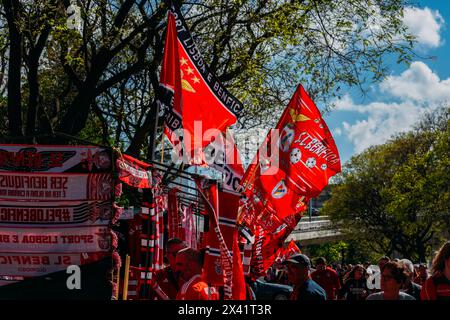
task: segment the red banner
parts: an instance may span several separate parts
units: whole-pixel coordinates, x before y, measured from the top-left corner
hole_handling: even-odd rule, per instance
[[[260,227],[256,229],[255,242],[253,249],[252,261],[253,271],[254,276],[259,276],[264,275],[268,268],[270,268],[274,263],[276,259],[283,250],[283,245],[285,240],[293,230],[285,225],[283,225],[274,232],[267,232],[262,228]]]
[[[104,173],[100,174],[42,173],[1,172],[0,175],[0,199],[29,200],[39,200],[43,201],[50,200],[110,200],[112,197],[113,187],[113,183],[111,174]]]
[[[57,173],[66,172],[88,173],[101,172],[110,172],[112,169],[111,150],[95,146],[70,146],[40,145],[22,145],[0,144],[0,171],[49,172]]]
[[[17,276],[32,277],[44,275],[50,273],[66,270],[69,265],[81,265],[99,260],[105,256],[105,253],[43,253],[36,254],[24,253],[0,253],[0,275],[5,276]]]
[[[252,163],[247,170],[243,182],[247,194],[250,198],[255,196],[263,203],[264,207],[269,207],[282,219],[286,216],[305,209],[300,202],[305,202],[310,198],[318,196],[323,189],[328,183],[330,177],[341,171],[340,161],[338,151],[333,138],[325,122],[322,118],[319,111],[304,89],[299,85],[278,123],[275,131],[271,131],[266,140],[260,148]],[[302,195],[307,199],[301,199]],[[269,155],[268,150],[272,150]]]
[[[279,254],[285,240],[299,221],[309,199],[318,196],[323,189],[328,183],[330,177],[341,171],[339,155],[332,136],[318,109],[300,84],[278,122],[275,130],[270,132],[268,136],[259,149],[252,163],[247,170],[243,179],[243,184],[247,198],[246,203],[242,206],[240,219],[239,223],[242,229],[255,236],[253,247],[252,263],[255,275],[261,275],[271,266]]]
[[[232,253],[234,234],[236,230],[236,220],[239,203],[239,196],[220,191],[218,194],[218,210],[217,209],[219,227],[225,244],[231,253]],[[221,244],[217,234],[214,229],[214,219],[210,219],[210,224],[207,241],[208,245],[205,255],[204,267],[207,272],[208,283],[218,286],[224,286],[224,278],[222,266],[222,260],[220,252]],[[210,202],[217,202],[213,200]]]
[[[233,300],[246,300],[246,285],[245,281],[243,264],[240,250],[239,249],[238,238],[238,234],[237,229],[235,229],[233,243],[233,267],[232,278],[233,276],[232,284]]]
[[[174,188],[169,191],[168,196],[168,211],[169,235],[169,239],[172,238],[177,238],[182,240],[181,233],[181,222],[179,218],[178,207],[178,201],[177,197],[178,189]]]
[[[52,252],[56,253],[61,252],[67,253],[82,252],[91,252],[110,251],[112,247],[113,237],[111,231],[107,227],[97,226],[87,226],[83,227],[68,227],[48,228],[44,227],[34,228],[20,228],[0,227],[0,247],[3,252],[13,252],[17,253],[24,252],[34,253],[45,252]]]
[[[116,164],[118,169],[118,176],[119,180],[125,183],[130,186],[137,188],[152,188],[152,175],[150,171],[148,171],[151,165],[124,154],[116,160]]]
[[[182,127],[182,114],[181,99],[182,87],[180,73],[180,57],[178,49],[177,30],[176,32],[175,20],[172,14],[170,12],[168,15],[164,53],[160,76],[160,90],[157,102],[160,104],[160,108],[164,110],[165,114],[165,133],[175,147],[176,141],[171,137],[171,133]]]
[[[211,141],[203,140],[203,133],[210,129],[215,129],[222,131],[236,122],[236,118],[243,108],[242,104],[221,84],[205,63],[196,45],[178,8],[172,6],[168,19],[168,24],[162,69],[160,80],[161,93],[159,102],[165,110],[165,121],[170,133],[182,127],[185,131],[184,136],[185,150],[189,152],[192,150],[205,147]],[[200,128],[195,123],[196,121],[201,121]],[[172,143],[176,142],[171,139]]]
[[[282,259],[280,260],[285,260],[292,256],[292,255],[301,253],[301,251],[296,244],[294,240],[291,240],[287,246],[282,250],[279,256]]]
[[[110,223],[113,209],[109,201],[104,201],[100,202],[90,201],[37,202],[10,201],[0,201],[0,225],[36,225],[40,224],[60,226],[62,225],[89,224],[99,224],[106,225]]]
[[[201,182],[195,181],[200,193],[204,199],[209,213],[210,227],[208,234],[204,264],[204,270],[206,281],[211,284],[217,286],[224,286],[224,295],[225,299],[233,299],[233,251],[235,236],[237,231],[236,224],[236,220],[239,204],[239,196],[228,192],[218,192],[217,185],[215,184],[210,185],[207,192],[208,197],[201,191]]]
[[[114,190],[112,172],[113,165],[111,149],[94,146],[24,145],[0,145],[0,275],[32,277],[59,271],[73,264],[79,265],[97,261],[102,257],[109,256],[117,246],[117,237],[108,227],[115,217],[113,205]]]
[[[283,252],[283,243],[294,229],[302,217],[302,212],[298,212],[290,215],[281,220],[273,213],[269,210],[254,206],[251,199],[241,206],[241,214],[239,218],[239,222],[241,229],[246,235],[247,239],[252,238],[251,252],[251,262],[247,259],[245,262],[247,266],[251,264],[253,276],[257,277],[265,274],[266,270],[274,263],[276,258]]]

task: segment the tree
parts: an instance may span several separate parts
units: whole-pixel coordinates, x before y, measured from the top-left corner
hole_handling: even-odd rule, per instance
[[[346,250],[348,246],[345,242],[341,241],[336,243],[330,243],[318,245],[312,245],[308,246],[308,250],[310,254],[309,254],[312,258],[314,260],[319,257],[324,257],[328,264],[334,263],[338,263],[342,261],[342,252]]]
[[[426,261],[431,245],[448,227],[450,213],[448,208],[450,175],[448,168],[450,164],[449,147],[450,132],[448,122],[450,118],[449,108],[441,108],[436,117],[427,116],[413,131],[401,134],[384,144],[372,147],[353,157],[345,166],[338,185],[334,187],[330,200],[325,203],[322,212],[331,216],[332,220],[351,238],[360,239],[368,244],[375,252],[391,255],[395,250],[405,257],[417,261]]]
[[[132,154],[139,154],[155,124],[155,93],[158,89],[158,71],[161,61],[167,8],[162,1],[140,0],[109,1],[105,0],[76,1],[80,11],[80,25],[75,29],[69,28],[67,22],[71,0],[16,1],[2,0],[0,8],[0,53],[6,58],[7,66],[1,65],[8,77],[1,76],[0,88],[8,87],[0,102],[7,107],[7,112],[0,114],[8,125],[1,132],[2,136],[17,137],[36,134],[51,134],[55,131],[121,146]],[[395,54],[400,62],[407,62],[411,59],[413,39],[402,24],[402,13],[407,0],[295,1],[178,1],[193,35],[207,62],[226,86],[244,103],[246,110],[239,125],[246,128],[262,123],[273,122],[273,112],[285,106],[288,94],[299,82],[303,82],[316,99],[327,101],[334,95],[340,95],[340,86],[359,86],[362,91],[367,80],[380,80],[386,73],[383,57],[387,54]],[[2,51],[2,44],[6,44],[9,49]]]

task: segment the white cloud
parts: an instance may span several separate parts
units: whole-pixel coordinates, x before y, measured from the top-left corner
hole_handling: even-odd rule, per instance
[[[366,119],[359,120],[352,124],[343,121],[343,130],[354,146],[354,152],[359,153],[371,146],[384,143],[393,135],[397,133],[408,131],[411,127],[420,117],[423,111],[415,104],[410,102],[396,103],[388,103],[374,102],[364,106],[353,104],[354,110],[360,113],[364,113],[368,115]]]
[[[365,108],[364,106],[355,105],[351,97],[347,94],[341,98],[334,101],[335,109],[338,111],[355,111],[364,112]]]
[[[444,19],[437,10],[435,11],[430,9],[426,7],[422,9],[415,7],[407,7],[404,11],[404,16],[403,20],[404,24],[408,27],[410,32],[415,35],[419,45],[423,47],[432,48],[436,48],[442,44],[440,35],[440,31],[443,27],[445,23]]]
[[[421,62],[413,62],[408,70],[404,71],[400,76],[390,76],[380,84],[380,89],[383,93],[385,98],[393,97],[398,98],[399,102],[385,102],[375,101],[365,105],[355,104],[350,96],[346,95],[341,99],[335,101],[336,111],[351,111],[368,116],[364,119],[349,123],[349,121],[343,121],[342,128],[338,128],[333,132],[338,132],[342,129],[342,134],[346,136],[354,146],[354,152],[358,153],[371,146],[384,143],[395,134],[410,130],[426,110],[431,110],[442,104],[443,101],[450,101],[450,78],[441,81],[438,75],[432,72],[427,65]]]
[[[389,76],[380,84],[380,88],[382,91],[402,99],[409,99],[420,102],[429,103],[450,100],[450,78],[445,80],[440,80],[439,76],[432,71],[427,65],[422,62],[416,61],[411,64],[410,68],[405,71],[399,76]]]

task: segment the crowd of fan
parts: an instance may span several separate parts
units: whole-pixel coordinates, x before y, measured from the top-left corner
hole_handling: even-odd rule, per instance
[[[429,269],[423,264],[415,265],[408,259],[391,259],[384,257],[378,261],[378,266],[372,266],[365,264],[328,266],[324,258],[315,259],[315,269],[313,269],[310,259],[305,254],[295,254],[282,261],[278,261],[267,273],[265,281],[291,285],[290,300],[346,300],[350,301],[369,300],[450,300],[450,240],[439,249]],[[203,258],[201,252],[187,247],[180,239],[170,239],[167,246],[167,254],[168,263],[165,268],[155,272],[152,282],[152,299],[201,300],[216,300],[223,299],[223,293],[219,288],[215,288],[207,284],[202,274]],[[246,278],[246,299],[253,300],[257,298],[252,287],[253,280]]]
[[[310,260],[305,254],[297,254],[271,268],[266,277],[266,281],[276,283],[293,285],[293,293],[290,299],[297,300],[347,300],[351,301],[366,300],[450,300],[450,240],[440,248],[433,260],[431,267],[427,268],[426,264],[413,264],[409,259],[391,259],[387,256],[380,259],[377,266],[372,266],[368,263],[351,265],[332,264],[328,266],[324,258],[316,258],[314,270]]]

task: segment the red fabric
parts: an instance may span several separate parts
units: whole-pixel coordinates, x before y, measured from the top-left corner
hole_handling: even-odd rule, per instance
[[[205,279],[208,283],[218,286],[224,286],[224,295],[225,299],[232,299],[232,276],[233,262],[231,252],[233,245],[233,238],[236,227],[236,219],[239,203],[239,197],[234,194],[223,192],[219,192],[216,184],[211,184],[207,189],[208,196],[202,191],[201,182],[196,180],[196,185],[205,201],[205,206],[209,213],[210,226],[207,241],[207,249],[205,255],[204,265]]]
[[[239,197],[233,194],[218,191],[216,186],[212,185],[210,188],[210,200],[217,209],[216,210],[220,231],[223,235],[223,239],[227,248],[231,251],[233,247],[233,241],[235,229],[235,221],[237,214],[239,201]],[[208,234],[208,248],[206,252],[204,266],[205,272],[205,278],[208,283],[219,286],[223,286],[224,282],[222,265],[221,260],[221,254],[217,255],[221,249],[221,244],[216,231],[214,230],[215,226],[215,219],[210,218],[209,220],[210,224]]]
[[[331,268],[328,267],[324,270],[316,270],[311,274],[311,278],[321,286],[326,292],[328,300],[335,300],[337,292],[341,287],[338,275],[337,275],[336,271]]]
[[[285,240],[289,235],[292,231],[292,229],[284,224],[277,229],[273,232],[268,232],[261,227],[256,229],[255,239],[255,243],[253,247],[252,262],[254,276],[259,276],[264,275],[267,270],[273,265],[277,257],[279,256],[283,249],[283,245]]]
[[[164,293],[172,300],[176,298],[178,291],[178,284],[174,283],[174,279],[169,276],[169,267],[166,267],[166,268],[155,271],[154,275],[154,279]],[[151,292],[151,299],[152,301],[155,297],[159,300],[161,300],[155,292]]]
[[[305,209],[304,202],[312,197],[317,197],[328,183],[329,178],[341,171],[340,161],[338,151],[332,136],[325,122],[321,117],[320,112],[300,84],[282,115],[276,127],[279,133],[279,137],[268,135],[248,169],[243,179],[243,184],[249,197],[256,196],[260,199],[264,206],[276,212],[277,216],[281,219],[291,214]],[[277,159],[275,150],[280,154]],[[273,150],[269,155],[267,150]]]
[[[236,117],[221,101],[197,68],[195,61],[199,59],[200,53],[196,50],[195,59],[191,58],[193,48],[196,49],[195,44],[186,28],[183,28],[183,34],[188,38],[190,53],[184,48],[177,32],[174,13],[169,12],[164,55],[160,80],[160,85],[166,97],[161,98],[166,109],[166,122],[167,128],[166,133],[174,146],[179,145],[179,140],[171,138],[171,132],[181,127],[184,129],[184,145],[187,152],[197,149],[202,149],[211,142],[207,140],[203,141],[203,133],[209,129],[215,129],[222,131],[236,122]],[[182,21],[181,13],[176,11],[177,23]],[[197,120],[202,122],[199,127],[194,124]],[[216,82],[214,87],[221,86],[220,83]]]
[[[168,216],[169,230],[169,239],[173,238],[177,238],[180,239],[180,235],[179,231],[180,227],[179,228],[180,223],[178,219],[178,202],[177,195],[178,189],[174,188],[169,191],[167,212]]]
[[[197,245],[196,228],[194,221],[193,204],[189,205],[191,206],[188,206],[185,212],[184,231],[185,229],[185,243],[190,247],[194,249],[197,249]]]
[[[129,246],[128,245],[129,250],[130,260],[132,265],[139,265],[141,262],[140,255],[140,251],[142,227],[142,217],[137,214],[129,223],[128,236],[129,242],[128,240]]]
[[[244,245],[244,259],[243,263],[244,273],[245,276],[250,276],[251,268],[252,250],[252,244],[250,243]]]
[[[259,149],[252,163],[248,168],[243,178],[242,183],[247,199],[243,206],[239,224],[246,227],[254,233],[257,238],[253,247],[252,264],[257,275],[266,270],[271,266],[279,253],[285,240],[295,227],[307,207],[306,204],[310,198],[318,196],[323,189],[328,183],[329,178],[341,171],[339,155],[335,144],[330,132],[319,111],[304,89],[300,84],[278,122],[275,131],[271,131]]]
[[[233,296],[233,300],[246,300],[246,286],[242,261],[238,243],[238,233],[236,229],[234,233],[233,250],[233,279],[232,286]]]
[[[294,240],[291,240],[284,250],[283,248],[282,259],[286,259],[292,255],[294,254],[301,253],[301,251],[296,244]]]
[[[165,97],[160,97],[166,108],[166,121],[165,134],[170,140],[172,131],[181,127],[181,118],[182,114],[181,101],[181,79],[179,75],[180,71],[180,58],[178,48],[177,33],[173,14],[169,12],[168,17],[164,54],[161,68],[160,79],[160,85],[163,89],[161,94]],[[171,140],[172,144],[176,145],[175,141]]]
[[[215,287],[209,287],[205,281],[201,277],[197,277],[197,278],[189,280],[188,282],[184,284],[176,296],[176,300],[219,300],[219,294]]]
[[[186,220],[188,205],[184,203],[181,203],[178,208],[179,229],[179,239],[185,242],[186,242],[186,234],[185,225],[183,224]]]
[[[438,274],[427,279],[424,283],[422,287],[421,294],[421,300],[445,300],[450,301],[450,280],[445,277],[444,275]]]
[[[275,262],[276,258],[284,254],[283,244],[289,235],[301,219],[303,212],[298,212],[290,215],[281,220],[278,217],[274,212],[264,207],[260,201],[255,201],[255,197],[243,202],[241,209],[241,215],[239,219],[239,224],[243,227],[252,232],[255,238],[254,242],[252,246],[252,250],[251,257],[247,250],[246,256],[251,258],[250,264],[247,260],[246,265],[251,265],[251,272],[254,277],[258,277],[264,275],[268,268]],[[246,275],[249,270],[247,269]]]
[[[158,235],[158,269],[163,268],[164,263],[164,259],[165,243],[167,242],[164,236],[165,225],[164,220],[164,212],[168,205],[168,195],[165,193],[161,193],[155,198],[156,204],[156,212],[158,216],[158,231],[157,229]]]
[[[151,165],[134,158],[125,154],[120,156],[122,157],[117,158],[116,163],[118,170],[118,176],[119,180],[125,183],[130,186],[137,188],[152,188],[152,180],[151,175],[148,170],[151,166]]]

